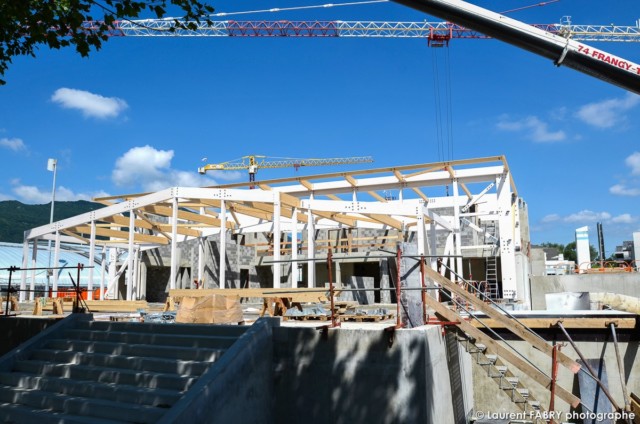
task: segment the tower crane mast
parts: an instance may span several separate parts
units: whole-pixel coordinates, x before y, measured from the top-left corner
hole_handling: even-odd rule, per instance
[[[236,160],[229,161],[215,164],[208,164],[197,169],[200,174],[204,174],[208,171],[217,170],[248,170],[250,182],[254,182],[257,171],[261,168],[281,168],[292,167],[297,169],[301,167],[312,166],[344,165],[364,163],[369,163],[373,162],[372,156],[354,157],[330,158],[324,158],[320,159],[316,158],[307,159],[287,158],[270,158],[266,156],[256,155],[248,155]]]

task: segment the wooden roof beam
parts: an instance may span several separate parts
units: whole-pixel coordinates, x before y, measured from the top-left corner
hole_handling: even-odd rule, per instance
[[[221,225],[221,220],[208,215],[203,215],[191,212],[180,210],[178,210],[178,218],[181,219],[200,223],[209,224],[218,227]],[[173,212],[171,207],[153,205],[142,208],[144,211],[168,217],[172,216]],[[232,221],[227,221],[227,229],[234,229],[234,225]]]
[[[421,198],[426,202],[424,203],[428,202],[429,198],[418,188],[417,187],[413,187],[412,190]]]
[[[377,200],[381,202],[387,202],[387,200],[374,191],[368,191],[367,193],[373,197]]]
[[[383,224],[396,229],[398,230],[402,230],[403,226],[402,222],[389,216],[380,214],[364,214],[367,216]]]
[[[464,183],[459,183],[460,186],[466,194],[469,200],[471,200],[473,197],[472,193],[470,191]]]
[[[134,236],[134,243],[168,244],[169,240],[164,237],[135,233]],[[129,232],[114,230],[103,228],[96,228],[96,235],[115,238],[127,241],[129,238]],[[69,231],[75,232],[79,234],[91,234],[91,226],[86,226],[82,225],[80,226],[73,227],[66,229]]]
[[[344,177],[347,182],[354,187],[357,187],[358,183],[358,181],[350,175],[345,175]]]

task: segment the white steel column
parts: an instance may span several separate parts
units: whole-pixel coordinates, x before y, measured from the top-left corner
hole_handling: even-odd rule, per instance
[[[128,249],[126,283],[126,300],[130,301],[133,300],[132,298],[134,282],[133,278],[135,249],[134,245],[135,229],[135,215],[133,209],[129,211],[129,230]]]
[[[100,291],[99,298],[100,300],[104,300],[104,291],[105,285],[106,271],[107,257],[107,253],[106,255],[107,250],[106,246],[103,246],[101,254],[101,272]]]
[[[417,233],[418,251],[418,255],[426,255],[428,251],[428,248],[426,236],[425,222],[424,205],[424,201],[421,200],[419,203],[417,219]]]
[[[143,261],[140,260],[142,255],[142,250],[139,254],[138,270],[139,274],[138,273],[138,278],[140,282],[140,286],[139,299],[146,298],[147,294],[147,270],[146,266]]]
[[[497,193],[498,227],[500,242],[500,256],[502,283],[502,297],[506,299],[523,299],[523,293],[518,293],[516,273],[514,241],[514,229],[515,223],[512,208],[512,199],[509,172],[505,173],[497,177],[496,186]]]
[[[89,257],[89,268],[87,296],[89,300],[93,300],[93,291],[94,275],[95,257],[95,253],[96,223],[94,219],[91,222],[90,246]]]
[[[429,213],[430,223],[429,235],[430,241],[430,253],[431,251],[430,265],[433,270],[437,270],[437,259],[436,255],[438,255],[437,236],[437,225],[433,213]]]
[[[140,289],[139,284],[140,284],[138,276],[139,266],[139,247],[134,245],[134,258],[133,262],[132,283],[132,300],[140,300]]]
[[[171,222],[172,226],[171,254],[170,282],[170,289],[176,289],[177,270],[178,272],[177,265],[178,267],[177,258],[177,235],[178,213],[178,199],[175,194],[172,201],[172,218]]]
[[[204,284],[203,278],[204,272],[204,254],[205,256],[204,248],[205,238],[200,236],[197,240],[198,244],[198,253],[197,274],[198,288],[205,288],[200,286]],[[201,207],[200,210],[200,215],[205,215],[205,208]]]
[[[309,208],[307,214],[308,214],[307,233],[307,258],[309,259],[307,262],[308,266],[307,275],[308,284],[307,284],[309,288],[315,287],[315,281],[316,277],[315,270],[315,236],[315,225],[313,213],[311,208]]]
[[[60,232],[56,231],[55,235],[54,252],[54,261],[53,268],[57,268],[59,265],[60,241]],[[56,298],[57,294],[59,274],[60,269],[53,269],[53,274],[54,278],[53,282],[52,297]]]
[[[35,292],[36,272],[35,268],[37,268],[37,263],[38,243],[38,239],[33,239],[32,259],[31,264],[32,272],[31,270],[30,287],[30,291],[29,298],[32,302],[35,298]]]
[[[226,285],[226,228],[227,216],[226,203],[224,199],[221,199],[220,212],[220,243],[219,250],[220,254],[219,263],[219,288],[224,289]]]
[[[298,258],[298,234],[297,230],[298,226],[298,208],[294,207],[292,211],[291,226],[291,258],[292,260],[290,269],[291,269],[290,275],[291,277],[291,288],[298,288],[298,270],[299,264],[297,260]]]
[[[111,284],[117,277],[117,248],[110,248],[109,250],[108,265],[109,263],[108,274],[108,280],[107,291],[111,286],[111,292],[107,293],[107,297],[116,300],[118,299],[118,284]]]
[[[272,270],[273,270],[273,288],[280,288],[281,284],[281,263],[279,262],[281,259],[281,231],[280,227],[281,211],[280,192],[275,191],[273,194],[274,209],[273,218],[273,254],[274,262]]]
[[[458,180],[454,179],[452,184],[453,190],[453,196],[454,220],[453,224],[454,232],[454,251],[456,256],[455,261],[455,271],[462,279],[463,275],[462,256],[462,251],[461,247],[462,243],[462,237],[460,225],[460,208],[459,187]],[[452,276],[452,281],[458,281],[457,277]]]
[[[29,240],[25,238],[23,245],[22,265],[21,266],[22,269],[21,274],[20,290],[19,297],[19,301],[22,302],[26,300],[26,283],[28,263],[29,249]],[[9,296],[9,294],[6,295]]]

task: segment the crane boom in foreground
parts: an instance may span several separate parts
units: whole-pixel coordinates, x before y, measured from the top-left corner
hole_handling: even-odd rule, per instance
[[[343,165],[365,163],[369,163],[373,162],[372,156],[356,157],[332,158],[317,159],[317,158],[306,159],[286,158],[276,158],[270,159],[266,156],[254,155],[244,156],[237,160],[229,161],[216,164],[208,164],[197,169],[200,174],[204,174],[208,171],[215,170],[240,170],[247,169],[249,173],[249,182],[255,181],[255,175],[259,168],[279,168],[292,167],[296,169],[305,166],[316,166]]]
[[[640,65],[574,40],[557,35],[505,16],[460,0],[392,0],[396,2],[469,28],[552,60],[558,66],[562,65],[600,79],[640,95]]]

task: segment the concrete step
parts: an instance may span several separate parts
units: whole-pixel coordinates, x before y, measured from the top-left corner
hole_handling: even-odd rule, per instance
[[[124,355],[148,357],[163,358],[174,358],[187,361],[215,361],[225,352],[226,348],[201,348],[169,346],[156,346],[144,344],[123,344],[115,342],[101,342],[63,339],[51,339],[43,346],[50,349],[70,351],[80,351],[92,353],[100,353],[114,355]]]
[[[0,403],[0,422],[20,424],[30,424],[34,423],[41,424],[125,424],[129,421],[99,419],[95,417],[84,417],[39,410],[19,405],[7,403]]]
[[[0,373],[0,385],[10,386],[14,388],[40,390],[44,392],[50,392],[74,396],[89,397],[127,403],[141,404],[160,407],[170,406],[176,403],[184,393],[176,390],[165,390],[157,388],[149,389],[149,388],[93,382],[89,384],[85,381],[78,381],[66,378],[35,376],[31,374],[12,372]]]
[[[45,349],[41,349],[33,352],[29,359],[62,363],[97,366],[111,368],[117,368],[151,372],[169,373],[173,373],[181,375],[198,376],[202,375],[210,366],[211,362],[188,361],[154,358],[147,358],[135,356],[114,355],[97,353],[90,353]]]
[[[112,420],[116,420],[121,417],[126,417],[126,421],[148,424],[156,422],[167,412],[167,408],[161,408],[142,405],[127,404],[99,399],[92,399],[84,397],[76,397],[27,389],[18,389],[4,386],[0,388],[0,402],[9,402],[37,409],[74,415],[79,415]]]
[[[495,368],[499,371],[502,376],[504,376],[508,370],[508,366],[502,365],[496,365]]]
[[[199,348],[229,348],[237,339],[237,337],[231,336],[197,336],[177,334],[159,334],[130,332],[75,330],[66,330],[64,334],[67,338],[72,339],[90,341],[103,341],[127,344],[141,344],[169,346],[177,346]]]
[[[487,359],[485,360],[484,361],[481,355],[477,360],[478,365],[492,365],[496,363],[497,359],[497,355],[493,354],[488,354],[483,357]]]
[[[481,352],[485,352],[487,348],[486,345],[480,343],[476,343],[475,345],[477,349]]]
[[[44,361],[26,360],[20,360],[15,362],[13,370],[19,372],[48,376],[70,378],[75,380],[94,381],[105,383],[123,384],[137,387],[156,388],[160,388],[170,390],[185,391],[194,384],[198,378],[171,374],[142,372],[122,369],[68,364],[57,364]]]
[[[87,330],[126,332],[161,334],[200,335],[207,336],[207,335],[241,337],[250,326],[228,325],[185,324],[164,324],[148,323],[126,322],[94,321],[82,321],[77,323],[76,329]]]
[[[517,377],[505,377],[504,380],[508,385],[508,386],[504,388],[515,388],[517,387],[519,382],[519,378]]]

